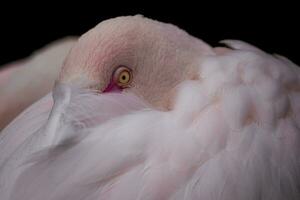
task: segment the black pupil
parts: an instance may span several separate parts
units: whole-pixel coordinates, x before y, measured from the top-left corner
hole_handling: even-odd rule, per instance
[[[126,76],[124,74],[122,77],[123,80],[126,80]]]

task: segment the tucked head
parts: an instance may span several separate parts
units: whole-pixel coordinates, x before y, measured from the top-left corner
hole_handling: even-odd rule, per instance
[[[181,82],[188,79],[192,79],[196,76],[197,72],[196,60],[201,59],[201,56],[212,54],[211,48],[200,40],[189,35],[185,32],[175,26],[159,22],[139,16],[131,16],[127,17],[119,17],[102,22],[82,36],[67,57],[61,72],[59,81],[83,87],[96,89],[100,92],[110,92],[116,90],[134,93],[159,109],[166,109],[174,87]]]

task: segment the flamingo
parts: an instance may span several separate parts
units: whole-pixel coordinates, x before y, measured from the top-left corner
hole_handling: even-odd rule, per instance
[[[79,38],[72,46],[61,67],[59,75],[52,80],[55,84],[48,94],[30,106],[3,129],[0,136],[0,200],[7,200],[130,200],[134,199],[153,200],[279,200],[285,199],[296,200],[300,198],[300,67],[281,55],[271,55],[245,42],[234,40],[221,41],[228,47],[211,47],[203,41],[190,35],[176,26],[156,21],[138,15],[110,19],[102,22]]]
[[[52,90],[55,81],[59,73],[65,57],[70,49],[76,41],[76,37],[67,37],[51,43],[45,47],[38,51],[33,53],[29,58],[4,65],[0,71],[0,94],[1,98],[0,102],[0,130],[2,129],[19,114],[30,105],[44,96]]]

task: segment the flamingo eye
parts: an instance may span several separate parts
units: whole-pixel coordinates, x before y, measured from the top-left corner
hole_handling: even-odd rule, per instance
[[[119,86],[123,88],[128,87],[132,80],[132,74],[130,69],[124,66],[119,66],[121,67],[118,67],[115,71],[113,76],[114,78],[115,83]]]

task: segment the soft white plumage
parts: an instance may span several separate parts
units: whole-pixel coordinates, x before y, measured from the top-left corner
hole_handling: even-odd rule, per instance
[[[173,109],[169,111],[159,111],[141,99],[129,93],[115,94],[99,94],[91,90],[77,89],[70,85],[58,83],[53,91],[54,107],[50,94],[32,106],[3,130],[0,140],[0,200],[19,200],[23,199],[38,200],[107,200],[130,200],[134,199],[153,200],[169,199],[174,200],[251,200],[258,199],[267,200],[300,200],[300,68],[283,57],[270,55],[252,46],[240,41],[225,41],[232,49],[221,55],[210,55],[194,63],[198,68],[198,75],[192,80],[186,80],[178,85]]]
[[[0,95],[1,99],[0,104],[0,130],[4,128],[11,121],[34,102],[38,100],[47,94],[52,90],[55,81],[60,71],[63,62],[68,52],[75,42],[77,38],[70,37],[64,38],[47,45],[41,49],[35,52],[28,58],[15,62],[0,67]]]

